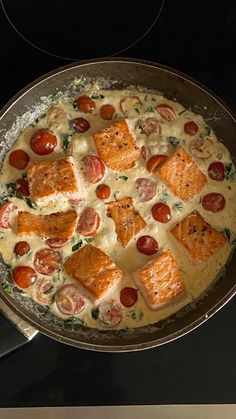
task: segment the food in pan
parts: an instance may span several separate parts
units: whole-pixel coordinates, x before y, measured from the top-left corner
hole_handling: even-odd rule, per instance
[[[235,243],[236,223],[236,171],[227,149],[202,117],[185,108],[176,101],[169,100],[156,92],[137,90],[99,90],[95,83],[90,89],[76,97],[61,100],[21,133],[17,141],[7,155],[1,171],[0,248],[3,259],[10,267],[12,285],[59,317],[89,327],[108,330],[140,327],[168,317],[196,299],[209,288],[221,273],[231,254]]]

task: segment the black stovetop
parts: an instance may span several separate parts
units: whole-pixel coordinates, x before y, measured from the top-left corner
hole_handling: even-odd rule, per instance
[[[81,6],[79,1],[67,2],[68,9],[57,6],[60,2],[37,2],[4,0],[3,5],[13,25],[31,44],[27,43],[11,26],[2,10],[0,10],[1,58],[1,86],[0,105],[4,105],[17,91],[39,76],[72,61],[47,54],[46,50],[56,55],[74,57],[80,59],[114,54],[118,51],[123,50],[119,55],[156,61],[187,73],[213,90],[235,110],[236,106],[236,67],[235,52],[236,30],[236,3],[232,1],[202,0],[197,2],[172,0],[149,1],[141,6],[131,1],[114,3],[103,2],[103,7],[90,4]],[[205,324],[190,334],[168,345],[143,352],[120,354],[104,354],[85,351],[66,346],[40,335],[28,344],[7,355],[0,360],[0,407],[27,406],[134,404],[217,403],[236,403],[236,302],[235,299]],[[0,316],[0,332],[7,329]],[[33,47],[32,43],[40,48]]]

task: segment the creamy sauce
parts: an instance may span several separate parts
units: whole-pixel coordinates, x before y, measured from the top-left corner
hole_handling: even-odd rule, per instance
[[[21,134],[11,150],[18,149],[26,150],[32,161],[50,160],[66,156],[63,147],[65,135],[69,135],[73,146],[73,156],[76,160],[81,171],[84,170],[80,159],[87,154],[97,154],[94,142],[91,135],[113,121],[104,121],[99,115],[99,108],[106,103],[114,106],[116,111],[112,120],[123,118],[120,108],[121,97],[132,95],[138,96],[142,104],[132,107],[126,117],[129,127],[135,138],[139,147],[145,144],[149,156],[156,154],[171,154],[174,150],[176,141],[190,153],[189,142],[198,137],[210,142],[211,156],[205,160],[192,156],[197,165],[207,177],[208,182],[202,192],[187,202],[183,202],[164,185],[158,177],[149,173],[144,160],[140,158],[133,169],[117,172],[107,169],[103,180],[96,184],[86,183],[87,199],[76,208],[79,214],[88,206],[94,208],[100,214],[101,222],[98,232],[92,239],[92,244],[107,253],[119,267],[125,270],[125,277],[110,297],[119,302],[120,289],[127,286],[136,288],[133,279],[133,272],[157,255],[146,256],[137,251],[136,244],[138,238],[146,234],[154,237],[159,245],[159,252],[170,250],[176,259],[185,288],[185,294],[169,306],[155,311],[149,308],[139,292],[137,303],[129,308],[122,307],[123,318],[116,329],[134,328],[157,322],[169,316],[197,298],[211,285],[226,263],[233,247],[230,242],[217,251],[203,263],[194,264],[169,232],[171,228],[194,210],[198,210],[205,220],[218,230],[230,229],[232,239],[236,233],[236,182],[230,179],[217,182],[209,178],[207,170],[210,163],[219,160],[227,166],[232,163],[227,149],[217,139],[212,129],[208,127],[201,116],[184,109],[182,105],[156,94],[136,91],[95,91],[100,98],[95,99],[96,107],[92,114],[85,114],[74,109],[71,102],[58,104],[67,114],[67,119],[52,128],[58,139],[58,145],[53,154],[46,156],[38,156],[30,149],[29,142],[32,134],[40,128],[47,128],[47,121],[45,116],[41,118]],[[105,183],[110,186],[112,192],[109,200],[126,196],[132,197],[134,206],[147,223],[146,227],[123,248],[117,240],[114,221],[106,215],[107,205],[96,197],[96,189],[99,183]],[[38,237],[29,237],[25,238],[30,245],[30,253],[19,258],[13,252],[15,243],[22,239],[16,236],[17,220],[17,210],[11,218],[12,229],[0,229],[0,250],[6,263],[11,264],[12,269],[19,265],[33,266],[33,260],[36,250],[46,246],[44,240]],[[48,214],[69,209],[69,204],[66,200],[31,209],[24,200],[12,197],[9,199],[17,205],[18,210],[32,211],[33,213]],[[140,202],[135,183],[136,178],[152,178],[157,184],[156,196],[149,202]],[[218,192],[224,196],[226,203],[225,208],[217,213],[206,211],[201,204],[201,197],[211,192]],[[7,155],[2,168],[0,180],[1,184],[0,195],[6,191],[5,184],[14,183],[26,170],[21,171],[10,166]],[[151,207],[159,201],[167,203],[171,210],[171,220],[165,225],[154,220],[151,213]],[[155,116],[161,123],[161,134],[156,133],[146,136],[137,127],[138,120]],[[93,305],[88,301],[85,309],[77,316],[78,322],[82,321],[85,326],[102,329],[107,328],[91,316]],[[156,105],[164,103],[170,105],[177,115],[176,121],[167,121],[160,116],[156,110]],[[81,116],[90,122],[90,129],[84,133],[74,133],[69,121]],[[76,282],[60,271],[51,278],[53,295],[63,284]],[[75,233],[71,240],[66,246],[59,250],[63,256],[63,260],[72,254],[72,246],[81,240],[86,244],[85,238]],[[195,121],[199,128],[197,135],[191,136],[184,132],[184,124],[189,121]],[[37,301],[35,284],[23,291],[31,298]],[[48,307],[55,315],[66,319],[70,318],[60,313],[54,301]],[[94,95],[94,89],[85,94],[89,96]]]

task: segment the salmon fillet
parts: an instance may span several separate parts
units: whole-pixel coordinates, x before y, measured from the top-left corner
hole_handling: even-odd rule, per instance
[[[46,203],[50,200],[60,199],[65,197],[71,199],[81,200],[84,195],[84,190],[81,178],[80,178],[76,164],[72,156],[58,160],[50,161],[41,161],[29,164],[27,177],[28,177],[30,196],[31,194],[32,199],[38,203]]]
[[[74,210],[68,210],[70,211],[53,213],[48,215],[39,215],[30,213],[25,211],[19,212],[18,219],[18,225],[17,234],[21,236],[33,236],[35,235],[41,237],[66,239],[71,237],[73,234],[77,224],[77,212]]]
[[[102,299],[108,295],[120,281],[124,277],[124,272],[118,267],[115,264],[109,256],[101,250],[89,244],[87,244],[69,257],[67,259],[64,264],[64,270],[69,276],[77,281],[82,291],[88,299],[89,298],[93,303],[98,303]]]
[[[158,256],[149,262],[135,273],[134,276],[135,281],[143,297],[151,309],[158,309],[172,302],[185,289],[175,260],[171,252],[167,251]]]
[[[178,147],[175,152],[166,159],[157,169],[157,173],[166,185],[170,188],[173,193],[181,199],[187,201],[200,192],[204,187],[207,181],[206,177],[201,171],[192,159],[188,152],[182,147]]]
[[[130,132],[127,123],[125,119],[121,119],[112,123],[102,130],[97,132],[93,134],[93,138],[97,147],[97,151],[100,157],[105,163],[108,167],[114,170],[120,171],[132,168],[134,166],[140,155],[139,149],[134,138]]]
[[[185,218],[172,229],[171,232],[175,238],[179,241],[186,250],[193,260],[197,262],[202,262],[204,261],[215,252],[215,250],[225,244],[227,240],[224,235],[215,229],[209,224],[205,221],[203,217],[197,212],[199,211],[194,211]]]
[[[108,205],[107,216],[111,217],[115,223],[115,229],[117,236],[118,241],[120,241],[123,247],[126,247],[130,240],[140,231],[146,226],[146,222],[144,220],[135,210],[132,202],[132,198],[128,197],[124,197],[124,198],[114,201],[109,202]]]

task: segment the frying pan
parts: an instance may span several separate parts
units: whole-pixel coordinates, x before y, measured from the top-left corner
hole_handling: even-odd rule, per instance
[[[72,82],[84,75],[87,80],[98,79],[103,86],[110,88],[126,88],[130,86],[138,86],[162,92],[168,98],[175,99],[187,108],[191,108],[195,112],[201,114],[214,130],[218,138],[223,140],[230,151],[232,156],[236,156],[236,121],[231,110],[219,98],[206,88],[187,76],[167,67],[154,63],[134,59],[114,58],[83,61],[66,66],[49,73],[30,84],[13,98],[2,110],[0,116],[0,164],[6,152],[16,140],[20,132],[29,124],[30,118],[36,118],[42,110],[40,99],[58,91],[65,92],[73,88],[75,93],[79,85]],[[153,347],[164,344],[182,336],[196,328],[208,319],[227,303],[234,295],[236,291],[236,258],[231,258],[225,270],[215,283],[198,300],[182,309],[177,313],[166,319],[155,324],[135,329],[128,329],[117,331],[100,331],[77,325],[69,324],[54,316],[45,308],[30,300],[18,291],[8,294],[0,286],[0,296],[13,311],[41,332],[50,337],[67,344],[91,350],[111,352],[134,351]],[[0,280],[7,280],[7,272],[2,268],[0,272]]]

